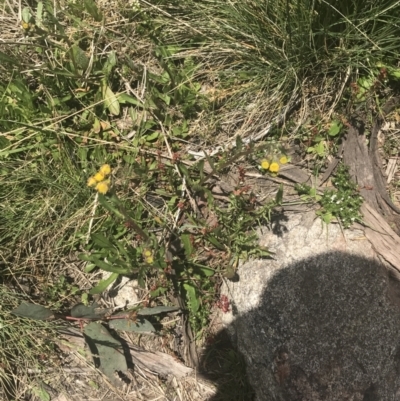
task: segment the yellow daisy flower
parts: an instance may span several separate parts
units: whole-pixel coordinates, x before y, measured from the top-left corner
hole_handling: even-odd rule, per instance
[[[109,185],[108,182],[103,181],[98,183],[97,184],[95,188],[98,192],[102,194],[106,194],[107,193],[109,189]]]
[[[270,165],[269,161],[264,159],[264,160],[261,161],[261,166],[263,169],[268,170],[268,169],[270,166]]]
[[[99,172],[95,174],[93,178],[97,181],[95,182],[99,182],[98,183],[104,180],[105,179],[105,175],[103,173]]]
[[[277,173],[279,170],[279,164],[275,162],[273,162],[269,167],[269,171],[273,173]]]
[[[96,179],[93,176],[91,177],[87,180],[87,186],[92,187],[94,187],[97,183]]]
[[[109,164],[105,164],[103,165],[102,165],[99,171],[99,172],[105,176],[108,176],[111,172],[111,168]]]
[[[288,158],[284,155],[280,157],[279,162],[283,165],[287,163],[288,163]]]

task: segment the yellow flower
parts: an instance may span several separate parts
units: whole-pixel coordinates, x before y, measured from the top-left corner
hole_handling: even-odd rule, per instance
[[[92,187],[94,187],[97,183],[96,179],[93,176],[91,177],[87,180],[87,186]]]
[[[152,254],[151,250],[147,249],[146,248],[143,252],[144,257],[148,257],[152,255]]]
[[[149,256],[145,258],[145,262],[148,264],[152,264],[154,261],[154,260],[153,256]]]
[[[273,173],[277,173],[279,170],[279,164],[275,162],[273,162],[269,167],[269,171]]]
[[[264,159],[264,160],[261,161],[261,166],[263,169],[268,170],[268,169],[270,166],[270,165],[269,161]]]
[[[109,183],[105,181],[97,183],[97,184],[95,188],[98,192],[102,194],[106,194],[108,192],[109,188]]]
[[[95,174],[93,178],[97,181],[95,182],[99,182],[98,183],[104,180],[105,179],[105,175],[103,173],[99,172]]]
[[[22,23],[22,27],[24,30],[28,30],[29,28],[29,23],[23,22]]]
[[[108,176],[111,172],[111,168],[109,164],[105,164],[103,165],[102,165],[99,171],[99,172],[105,176]]]
[[[288,163],[288,159],[284,154],[279,160],[281,164],[284,164]]]

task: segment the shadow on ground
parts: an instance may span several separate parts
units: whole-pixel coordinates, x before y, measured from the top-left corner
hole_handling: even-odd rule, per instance
[[[356,401],[400,400],[400,298],[399,283],[389,277],[385,269],[375,261],[345,253],[331,252],[300,261],[278,271],[268,283],[258,307],[242,316],[236,316],[236,320],[228,330],[236,332],[235,346],[242,351],[244,356],[232,346],[226,331],[221,333],[213,344],[206,350],[202,363],[203,369],[218,386],[218,392],[212,400],[253,400],[257,393],[256,400],[303,401],[352,400]],[[243,358],[247,366],[247,376],[244,367]]]

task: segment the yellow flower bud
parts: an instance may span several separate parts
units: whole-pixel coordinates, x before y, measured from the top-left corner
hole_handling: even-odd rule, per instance
[[[152,264],[154,261],[154,260],[153,256],[149,256],[145,258],[145,262],[148,264]]]
[[[109,164],[105,164],[103,165],[102,165],[99,171],[99,172],[105,176],[108,176],[111,172],[111,168]]]
[[[282,165],[286,164],[287,162],[288,164],[288,159],[284,154],[279,160]]]
[[[144,257],[148,257],[152,255],[152,254],[151,250],[147,249],[146,248],[143,252]]]
[[[106,182],[98,182],[95,188],[98,192],[102,194],[106,194],[108,192],[109,188],[109,184]]]

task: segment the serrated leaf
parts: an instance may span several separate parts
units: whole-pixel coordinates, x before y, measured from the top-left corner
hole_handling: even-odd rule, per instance
[[[142,332],[140,333],[149,332],[155,332],[155,327],[147,320],[142,318],[135,321],[131,319],[114,319],[110,320],[109,325],[111,328],[124,331],[133,332]]]
[[[98,306],[95,302],[91,305],[87,306],[83,304],[78,304],[74,306],[71,310],[71,316],[76,318],[91,319],[101,319],[104,315],[106,312],[106,310],[99,311],[98,308],[97,310]]]
[[[128,369],[122,345],[118,340],[114,338],[106,328],[101,324],[93,322],[85,326],[84,333],[87,337],[89,346],[94,354],[98,357],[100,364],[99,368],[109,379],[115,386],[120,387],[123,383],[116,374],[116,372],[121,372],[126,375]]]
[[[119,274],[117,273],[113,273],[106,279],[102,280],[93,288],[88,292],[91,294],[99,294],[106,290],[110,284],[111,285],[119,276]]]
[[[42,27],[43,8],[43,3],[44,2],[40,1],[37,3],[36,18],[36,24],[40,27]]]
[[[43,306],[30,303],[26,303],[24,302],[11,312],[12,313],[18,316],[32,319],[37,320],[47,320],[53,317],[55,313],[48,309]]]
[[[184,283],[183,286],[186,292],[190,310],[192,313],[196,313],[199,310],[200,306],[199,300],[196,293],[196,289],[192,284],[188,283]]]
[[[155,306],[157,307],[149,308],[144,308],[137,310],[137,314],[140,315],[145,316],[154,315],[162,313],[166,313],[176,311],[180,309],[179,307],[173,306]]]
[[[106,85],[103,91],[103,99],[106,107],[107,107],[111,114],[116,116],[120,114],[120,105],[117,97],[108,85]]]

